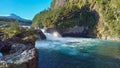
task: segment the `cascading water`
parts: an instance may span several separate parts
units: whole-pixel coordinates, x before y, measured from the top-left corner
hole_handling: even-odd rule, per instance
[[[36,48],[38,49],[39,53],[39,68],[119,68],[120,66],[120,42],[110,41],[102,40],[98,39],[84,38],[69,38],[71,37],[64,38],[59,36],[59,34],[57,35],[52,34],[54,33],[47,33],[42,30],[46,36],[47,38],[47,40],[36,41]]]
[[[41,29],[41,30],[45,35],[48,41],[49,40],[56,40],[62,36],[56,31],[55,31],[51,33],[48,33],[44,30],[46,29]]]

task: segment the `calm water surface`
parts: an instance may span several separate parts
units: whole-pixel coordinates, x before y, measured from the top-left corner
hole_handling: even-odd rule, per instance
[[[41,41],[37,41],[36,44],[36,48],[38,49],[39,55],[39,68],[120,68],[120,42],[110,41],[102,40],[98,39],[82,38],[60,38],[62,39],[52,41],[48,40],[50,41],[45,40]]]

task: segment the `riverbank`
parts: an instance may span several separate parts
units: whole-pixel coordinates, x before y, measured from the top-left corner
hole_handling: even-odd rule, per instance
[[[4,32],[3,34],[1,31],[2,35],[0,35],[0,41],[1,39],[0,43],[1,45],[0,47],[0,51],[3,55],[4,56],[0,57],[0,68],[38,68],[38,53],[35,47],[35,41],[38,39],[44,39],[46,38],[44,34],[39,30],[28,29],[22,28],[19,33],[12,35],[12,36],[11,38],[11,34],[8,34]]]
[[[0,41],[1,39],[0,43],[1,47],[0,45],[0,51],[3,55],[4,56],[0,57],[0,65],[2,68],[6,67],[7,68],[38,68],[39,58],[38,54],[39,54],[36,49],[35,47],[35,43],[37,39],[38,39],[42,40],[47,38],[45,37],[47,37],[49,41],[51,37],[54,41],[55,40],[60,37],[61,37],[59,33],[58,34],[57,30],[50,29],[44,30],[44,34],[41,30],[29,29],[21,29],[19,33],[12,35],[12,36],[11,38],[11,34],[2,33],[0,36]],[[67,41],[63,39],[60,39],[62,40],[58,40],[61,41],[63,43]],[[87,41],[88,40],[83,40],[83,42]],[[44,48],[47,45],[43,45]],[[49,48],[49,46],[46,47]],[[73,39],[72,37],[71,40]],[[46,43],[45,41],[44,43]],[[94,43],[95,45],[95,42]]]
[[[58,29],[52,28],[47,28],[41,29],[44,31],[42,32],[49,33],[50,36],[50,34],[53,35],[60,37],[60,36],[63,37],[72,37],[85,38],[96,38],[106,40],[119,41],[120,41],[120,36],[114,36],[108,35],[104,35],[96,34],[98,35],[91,34],[87,34],[87,30],[86,29],[88,28],[82,27],[77,27],[76,25],[76,27],[72,29],[72,28],[67,30],[59,31]]]

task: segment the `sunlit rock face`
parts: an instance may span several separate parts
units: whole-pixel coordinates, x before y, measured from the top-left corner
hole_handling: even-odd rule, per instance
[[[4,67],[9,68],[37,68],[38,66],[37,62],[38,64],[37,56],[38,58],[37,52],[35,48],[31,48],[33,47],[29,45],[30,46],[27,46],[23,44],[14,44],[13,46],[12,44],[11,50],[8,52],[11,52],[11,54],[4,56],[0,58],[0,66],[4,68]]]
[[[74,2],[78,2],[80,0],[54,0],[55,3],[53,7],[56,8],[60,7],[58,6],[63,6],[64,4],[71,1]],[[82,0],[84,1],[86,0]]]
[[[63,5],[70,0],[56,0],[55,7],[56,8]]]
[[[120,36],[116,37],[118,36],[100,36],[102,37],[98,37],[102,39],[109,40],[120,41]]]

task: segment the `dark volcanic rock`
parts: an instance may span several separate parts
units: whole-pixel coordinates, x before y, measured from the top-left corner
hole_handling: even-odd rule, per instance
[[[1,51],[3,55],[9,54],[9,52],[11,48],[11,46],[7,43],[9,42],[1,41],[0,42],[0,53]]]
[[[38,39],[46,39],[45,35],[41,32],[43,31],[37,30],[26,30],[28,31],[24,31],[20,33],[15,35],[11,38],[5,36],[4,34],[0,36],[1,37],[0,40],[0,52],[4,53],[3,54],[2,58],[1,56],[0,59],[0,68],[38,68],[38,54],[36,49],[35,48],[35,41]]]
[[[72,28],[68,28],[61,31],[61,30],[53,28],[46,28],[45,27],[44,32],[53,34],[54,36],[54,32],[56,36],[57,34],[57,37],[63,36],[61,37],[82,37],[86,38],[90,37],[91,38],[95,38],[95,36],[94,35],[90,35],[89,32],[89,27],[87,26],[75,26]]]
[[[61,35],[64,36],[77,37],[87,37],[88,35],[87,36],[88,32],[88,27],[86,26],[87,27],[83,26],[76,26],[72,28],[68,28],[67,30],[64,30],[64,32],[61,32]]]
[[[86,26],[75,26],[72,28],[68,28],[61,31],[62,30],[51,28],[47,28],[46,27],[45,32],[49,33],[53,34],[51,33],[57,32],[60,36],[67,37],[90,37],[94,38],[95,36],[94,35],[90,35],[89,32],[89,28]]]

